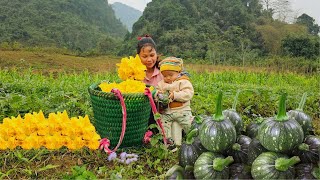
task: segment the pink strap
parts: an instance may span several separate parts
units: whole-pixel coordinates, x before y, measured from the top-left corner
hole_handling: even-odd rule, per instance
[[[121,90],[116,89],[112,89],[111,92],[113,92],[117,98],[118,97],[120,99],[120,103],[121,103],[123,118],[122,121],[122,129],[120,137],[117,145],[114,149],[115,152],[121,144],[123,140],[126,129],[126,120],[127,118],[126,105],[125,105],[123,97],[120,91]]]
[[[156,120],[157,125],[160,127],[162,132],[164,144],[167,145],[167,143],[164,129],[161,122],[161,117],[158,111],[157,111],[155,103],[152,97],[152,95],[149,88],[145,88],[145,92],[144,93],[149,99],[150,103],[154,116]]]
[[[118,149],[122,142],[125,134],[126,128],[126,121],[127,115],[126,108],[123,97],[119,89],[112,89],[111,92],[113,92],[115,96],[119,98],[121,104],[123,117],[122,122],[122,129],[120,137],[117,145],[113,150],[109,149],[110,144],[110,140],[106,138],[101,139],[100,142],[99,149],[104,151],[109,154],[116,151]],[[161,121],[161,117],[159,113],[157,111],[156,106],[153,99],[149,88],[145,88],[145,90],[144,94],[149,98],[150,104],[152,108],[153,113],[155,117],[157,125],[160,127],[162,132],[164,144],[167,145],[166,139],[165,132],[162,125]]]
[[[123,117],[122,120],[122,129],[121,133],[117,146],[112,150],[109,149],[110,144],[110,140],[106,138],[101,139],[100,142],[99,149],[102,150],[102,149],[107,153],[109,154],[116,151],[119,147],[121,144],[123,140],[126,129],[126,123],[127,115],[126,108],[123,97],[120,91],[121,90],[116,89],[112,89],[111,92],[114,93],[115,96],[119,98],[121,104]]]

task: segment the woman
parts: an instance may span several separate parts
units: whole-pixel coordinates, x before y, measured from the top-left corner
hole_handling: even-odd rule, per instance
[[[137,54],[138,54],[140,58],[142,63],[146,66],[146,75],[143,81],[146,84],[150,86],[156,86],[163,78],[159,68],[159,57],[156,50],[156,45],[154,41],[149,35],[145,35],[144,37],[139,37],[138,40],[139,40],[137,44]],[[155,124],[156,124],[152,110],[150,116],[148,125]],[[153,134],[158,133],[158,129],[152,129]]]
[[[156,45],[152,38],[148,35],[144,35],[146,36],[139,38],[139,40],[137,46],[137,54],[138,54],[140,58],[142,63],[146,66],[147,70],[146,71],[146,75],[143,81],[146,84],[152,86],[156,86],[158,82],[162,80],[163,78],[162,74],[161,74],[158,66],[159,62],[159,57],[156,50]]]

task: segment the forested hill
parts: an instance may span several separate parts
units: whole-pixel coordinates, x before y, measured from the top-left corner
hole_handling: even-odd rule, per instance
[[[111,5],[115,12],[116,17],[120,19],[121,22],[125,25],[126,25],[127,28],[131,33],[133,24],[137,21],[142,14],[142,12],[136,9],[126,5],[122,3],[116,2]]]
[[[303,23],[297,24],[290,24],[277,20],[273,19],[273,9],[265,10],[260,0],[159,0],[153,0],[148,4],[139,20],[134,24],[132,33],[127,36],[119,53],[120,55],[134,53],[136,41],[137,37],[146,34],[150,34],[157,43],[158,51],[168,56],[170,55],[179,56],[184,58],[203,59],[216,62],[229,62],[237,64],[241,63],[245,60],[255,59],[259,56],[269,55],[292,54],[299,56],[303,54],[307,56],[310,54],[319,55],[316,50],[319,45],[317,37],[309,33]],[[308,54],[300,48],[304,44],[296,45],[292,44],[302,42],[307,42],[310,46]],[[303,18],[300,20],[311,22],[313,24],[311,16],[307,18]]]
[[[106,0],[23,0],[0,0],[0,33],[1,31],[0,42],[17,42],[27,46],[52,46],[61,48],[65,48],[82,52],[94,49],[100,49],[106,41],[111,42],[117,39],[123,39],[124,35],[128,32],[123,24],[116,18],[113,10]]]
[[[172,55],[199,58],[203,59],[206,55],[208,49],[212,46],[220,46],[213,43],[220,43],[228,39],[223,38],[235,38],[229,41],[235,41],[240,37],[254,43],[253,46],[257,45],[252,39],[256,39],[257,35],[252,26],[253,22],[262,15],[262,7],[258,2],[259,0],[228,0],[203,0],[199,1],[189,0],[152,0],[145,9],[142,16],[134,26],[130,37],[127,37],[127,41],[131,40],[135,41],[136,37],[145,34],[149,34],[153,36],[158,46],[159,51],[167,55]],[[133,45],[127,47],[123,46],[123,53],[131,52]],[[228,37],[224,35],[225,31],[229,34],[233,34]]]

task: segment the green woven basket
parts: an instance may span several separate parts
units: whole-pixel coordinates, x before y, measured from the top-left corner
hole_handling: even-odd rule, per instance
[[[99,87],[98,88],[99,83],[91,85],[88,89],[92,104],[94,116],[93,124],[101,138],[108,138],[111,143],[110,147],[115,147],[119,140],[122,129],[122,109],[119,98],[118,100],[113,93],[102,92]],[[124,138],[120,147],[129,147],[138,146],[142,145],[144,135],[147,129],[151,108],[150,103],[148,97],[141,93],[125,93],[127,94],[122,94],[123,96],[127,111],[126,129]]]

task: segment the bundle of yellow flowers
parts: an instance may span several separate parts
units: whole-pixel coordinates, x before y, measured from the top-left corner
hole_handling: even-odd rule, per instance
[[[109,92],[114,88],[118,88],[121,92],[126,93],[139,93],[144,92],[146,85],[142,82],[143,78],[144,80],[146,67],[141,62],[139,55],[138,54],[134,57],[132,56],[128,57],[125,57],[121,59],[121,63],[116,64],[118,67],[118,75],[122,81],[122,82],[118,84],[114,82],[110,83],[106,82],[102,82],[99,86],[101,90],[105,92]]]
[[[112,83],[103,82],[98,86],[100,87],[102,91],[106,92],[110,92],[113,88],[116,88],[120,90],[121,92],[126,93],[139,93],[144,92],[145,87],[146,87],[144,83],[141,81],[139,81],[128,79],[118,84],[114,82]]]
[[[145,72],[146,68],[141,62],[139,55],[137,54],[135,57],[131,56],[129,58],[125,57],[121,59],[121,63],[115,64],[119,67],[118,70],[118,75],[122,80],[126,80],[129,79],[141,81],[143,80],[145,76]]]
[[[51,150],[58,149],[64,146],[71,150],[81,149],[83,147],[87,147],[90,149],[98,149],[100,137],[96,132],[95,127],[91,124],[87,115],[84,117],[73,117],[69,118],[67,112],[50,113],[47,119],[40,109],[39,113],[34,112],[25,114],[24,119],[19,115],[16,117],[4,118],[2,124],[0,124],[0,150],[13,149],[19,146],[24,149],[39,149],[41,146]]]

